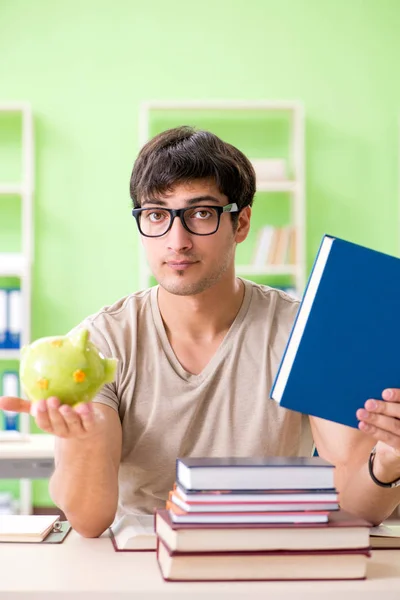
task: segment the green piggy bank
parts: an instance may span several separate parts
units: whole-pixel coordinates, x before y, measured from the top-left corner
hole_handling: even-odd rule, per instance
[[[47,337],[39,339],[29,345],[22,348],[20,367],[20,381],[28,399],[34,402],[53,396],[57,396],[62,404],[68,404],[72,406],[79,403],[91,401],[104,384],[114,380],[117,363],[117,359],[104,358],[95,345],[89,341],[89,331],[85,329],[80,329],[72,334],[62,337]]]

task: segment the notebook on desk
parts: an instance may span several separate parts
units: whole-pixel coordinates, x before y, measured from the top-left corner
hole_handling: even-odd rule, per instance
[[[156,551],[157,541],[154,526],[154,515],[141,515],[129,514],[123,516],[120,520],[112,525],[109,529],[109,534],[115,551]]]
[[[66,521],[59,521],[60,515],[0,515],[0,543],[61,543],[65,538],[71,529],[70,524]]]

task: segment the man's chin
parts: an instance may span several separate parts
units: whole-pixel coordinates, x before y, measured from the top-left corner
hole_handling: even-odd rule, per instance
[[[190,281],[182,279],[165,277],[158,280],[159,285],[166,291],[171,294],[179,296],[191,296],[199,294],[213,286],[216,281],[209,279],[195,280]]]

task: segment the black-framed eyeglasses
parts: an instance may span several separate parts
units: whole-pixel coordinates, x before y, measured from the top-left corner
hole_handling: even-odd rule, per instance
[[[146,208],[137,208],[132,210],[132,215],[135,217],[139,231],[143,236],[150,237],[160,237],[166,234],[171,228],[175,217],[179,217],[183,226],[189,233],[202,236],[212,235],[218,230],[220,223],[220,218],[223,213],[231,213],[240,212],[236,203],[232,203],[224,206],[202,205],[178,209],[173,209],[160,207]]]

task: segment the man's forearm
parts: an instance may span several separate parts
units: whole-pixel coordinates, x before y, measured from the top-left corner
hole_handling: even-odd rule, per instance
[[[339,490],[339,500],[341,508],[351,513],[366,519],[374,525],[380,524],[384,520],[396,509],[400,502],[400,487],[394,488],[393,489],[381,487],[374,483],[370,476],[368,468],[368,463],[361,466],[351,467],[346,468],[338,466],[336,469],[336,485]],[[399,476],[398,469],[393,468],[388,464],[383,464],[377,455],[374,465],[373,471],[376,478],[381,481],[388,482],[395,480]]]
[[[60,447],[60,459],[56,463],[56,468],[50,482],[50,493],[53,500],[63,511],[74,529],[86,537],[95,537],[101,534],[112,522],[115,516],[118,499],[118,473],[111,456],[109,448],[103,439],[93,440],[60,439],[59,443]]]

